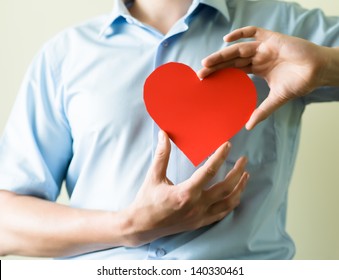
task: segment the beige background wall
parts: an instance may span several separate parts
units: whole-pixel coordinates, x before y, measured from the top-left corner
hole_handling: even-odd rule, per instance
[[[296,259],[339,259],[339,204],[338,200],[339,196],[339,104],[331,103],[333,104],[315,104],[308,107],[304,115],[301,142],[294,175],[291,186],[289,198],[288,219],[287,228],[294,239],[297,247]],[[339,2],[331,0],[297,0],[302,5],[309,8],[321,8],[329,15],[339,15]]]
[[[339,104],[310,105],[304,116],[302,136],[298,158],[290,193],[290,201],[288,215],[288,227],[290,234],[294,237],[297,248],[296,259],[339,259],[339,205],[338,201],[339,195]],[[55,1],[47,0],[0,0],[0,134],[1,134],[26,68],[34,55],[45,41],[64,28],[82,21],[99,14],[110,12],[113,0],[74,0],[70,1],[62,0]],[[299,0],[298,2],[307,7],[320,7],[330,15],[339,15],[339,2],[331,0]],[[65,202],[64,196],[60,202]]]

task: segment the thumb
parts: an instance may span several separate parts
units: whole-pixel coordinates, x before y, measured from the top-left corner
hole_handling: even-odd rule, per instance
[[[272,91],[271,91],[266,99],[261,103],[257,109],[255,109],[250,118],[246,124],[246,129],[249,130],[253,129],[257,124],[264,120],[276,110],[280,107],[287,102],[287,100],[279,97],[272,93]]]
[[[161,129],[158,134],[158,142],[153,161],[151,168],[151,171],[153,178],[160,182],[161,181],[163,181],[166,177],[166,173],[170,155],[171,147],[168,135],[163,131]]]

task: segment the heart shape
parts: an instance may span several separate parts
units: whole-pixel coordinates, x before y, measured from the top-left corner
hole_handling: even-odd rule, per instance
[[[180,63],[170,62],[159,67],[149,75],[144,84],[144,101],[148,112],[159,127],[167,133],[169,137],[190,160],[196,166],[212,153],[223,143],[229,140],[245,125],[256,106],[256,90],[254,84],[244,71],[233,68],[227,68],[215,72],[203,80],[199,79],[194,71],[187,65]]]

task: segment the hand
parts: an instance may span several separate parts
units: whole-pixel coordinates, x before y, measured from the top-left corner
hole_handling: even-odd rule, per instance
[[[204,78],[216,70],[227,67],[235,67],[262,77],[266,80],[270,88],[270,92],[268,96],[253,113],[246,125],[246,129],[251,129],[261,121],[268,117],[271,113],[291,99],[306,95],[314,89],[327,83],[325,69],[329,63],[329,48],[316,45],[308,41],[298,38],[285,35],[260,28],[251,26],[238,29],[225,36],[224,41],[231,42],[244,38],[254,38],[255,41],[237,43],[227,47],[209,56],[202,61],[204,68],[197,73],[200,78]]]
[[[240,196],[244,189],[249,176],[245,171],[246,159],[241,157],[236,163],[234,167],[226,176],[224,180],[215,184],[207,189],[204,188],[214,176],[227,157],[230,147],[229,143],[224,144],[208,159],[204,165],[200,168],[187,180],[175,186],[166,176],[166,172],[169,159],[170,149],[170,143],[167,135],[162,130],[159,134],[159,140],[153,163],[139,192],[135,200],[129,209],[131,216],[131,227],[134,231],[128,236],[130,246],[136,246],[147,243],[164,236],[190,230],[194,230],[221,220],[228,214],[237,207],[240,201]]]

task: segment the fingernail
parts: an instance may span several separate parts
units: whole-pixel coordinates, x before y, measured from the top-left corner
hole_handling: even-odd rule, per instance
[[[165,135],[163,131],[161,129],[158,134],[158,141],[161,145],[162,144],[165,142]]]
[[[227,155],[231,147],[232,146],[230,142],[227,142],[226,144],[225,151],[226,156]]]
[[[249,173],[246,173],[245,176],[245,181],[247,182],[248,181],[250,177]]]
[[[229,152],[231,145],[229,142],[227,142],[223,145],[225,145],[223,149],[224,149],[223,151],[223,155],[224,159],[226,159],[229,153]]]
[[[252,130],[253,126],[252,128],[252,122],[251,124],[249,120],[245,125],[246,130],[249,130],[247,131]]]

